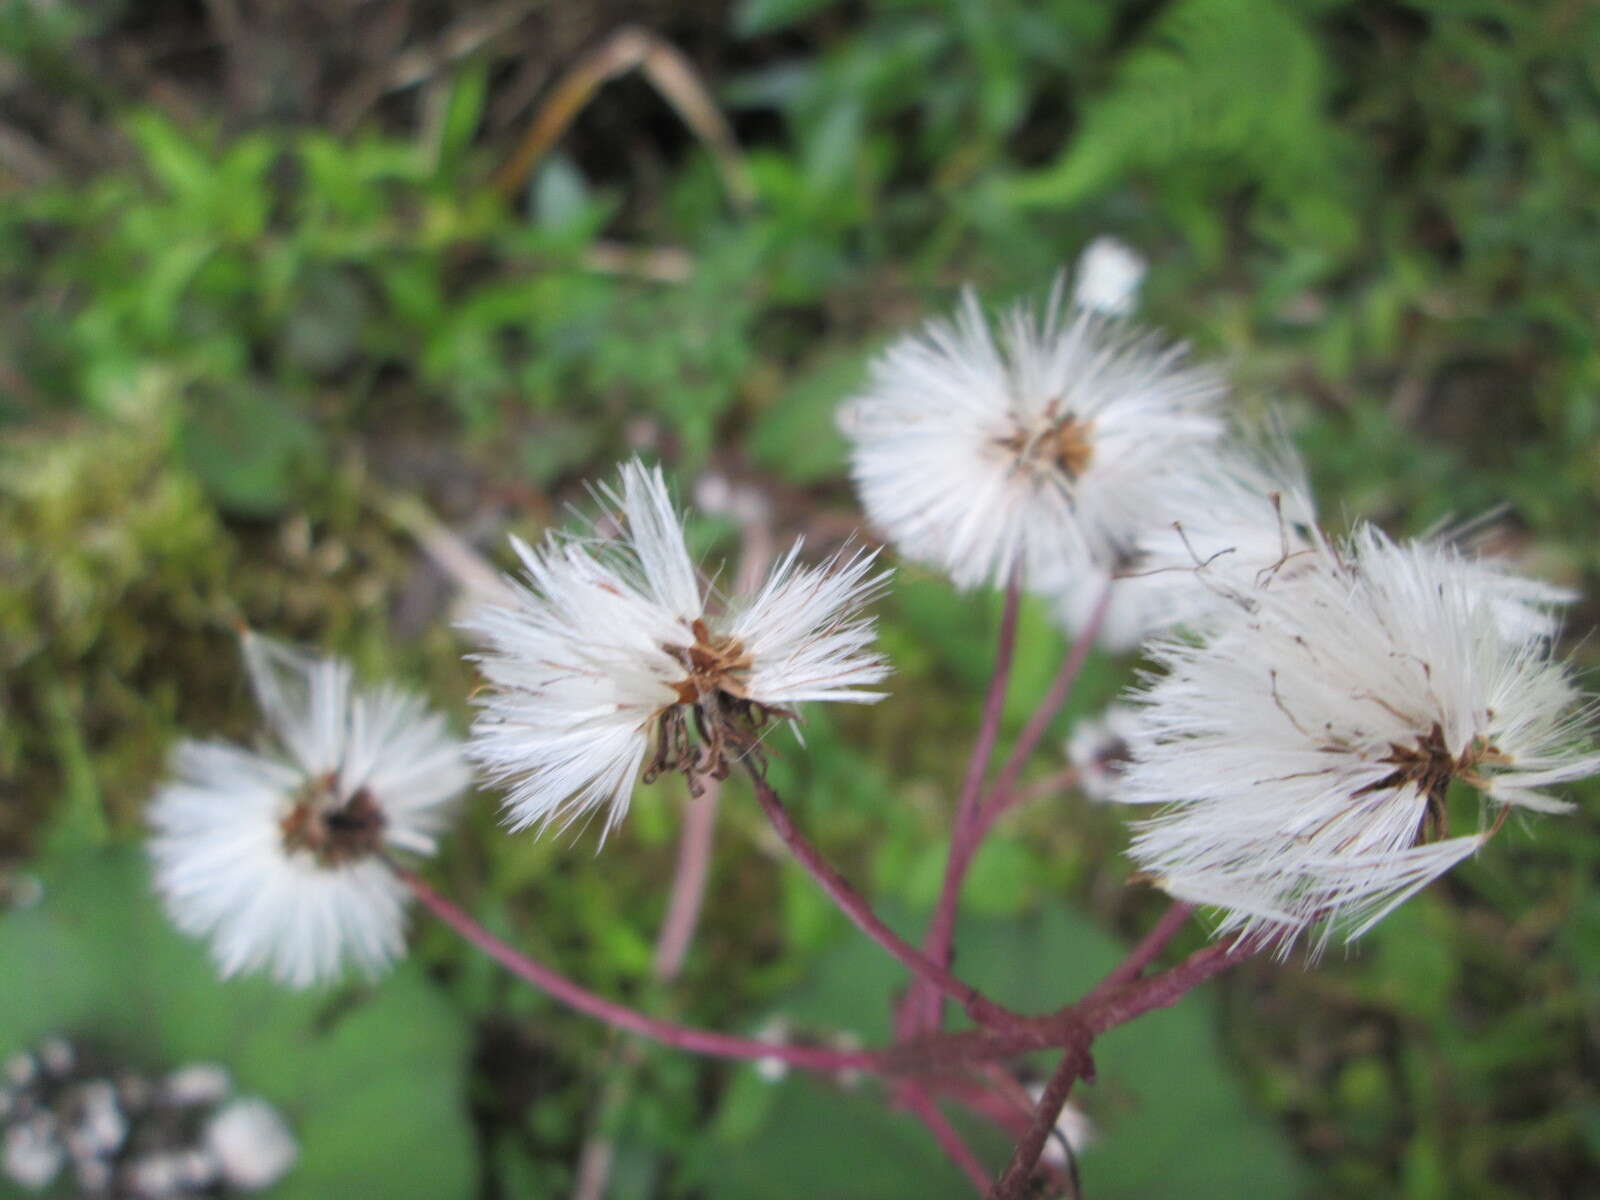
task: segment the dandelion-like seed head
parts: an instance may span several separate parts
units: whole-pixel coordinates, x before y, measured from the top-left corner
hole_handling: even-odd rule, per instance
[[[390,687],[358,688],[348,663],[316,656],[250,632],[243,639],[244,660],[268,733],[259,750],[216,742],[185,741],[175,751],[173,777],[157,794],[149,810],[157,886],[176,925],[207,940],[224,975],[263,969],[295,987],[336,978],[348,962],[372,975],[402,953],[404,889],[383,858],[393,850],[431,854],[453,802],[470,778],[460,743],[417,698]]]
[[[1149,519],[1150,483],[1183,455],[1220,437],[1222,382],[1214,371],[1184,364],[1182,348],[1167,346],[1104,314],[1063,303],[1059,284],[1041,310],[1020,305],[993,323],[968,291],[954,320],[935,320],[891,346],[875,363],[866,390],[849,402],[841,424],[853,442],[853,472],[867,515],[907,556],[937,566],[963,587],[1002,582],[1020,565],[1030,586],[1045,591],[1092,568],[1111,570]]]
[[[1272,935],[1284,951],[1302,932],[1316,927],[1318,951],[1337,929],[1355,938],[1410,895],[1485,844],[1513,808],[1556,813],[1568,807],[1549,789],[1600,770],[1589,732],[1591,710],[1549,643],[1553,592],[1441,545],[1395,542],[1365,527],[1347,543],[1306,550],[1292,571],[1273,576],[1195,639],[1161,641],[1130,742],[1132,757],[1116,799],[1165,807],[1139,827],[1131,853],[1145,874],[1178,898],[1220,908],[1220,932]],[[1463,831],[1454,795],[1465,788],[1481,799],[1476,824]]]
[[[383,811],[371,793],[363,786],[346,797],[341,796],[336,775],[329,773],[307,783],[295,798],[289,812],[280,823],[285,851],[290,854],[306,852],[323,868],[331,870],[382,851],[386,821]]]
[[[1177,468],[1149,480],[1150,511],[1161,516],[1140,530],[1117,568],[1086,570],[1054,590],[1056,618],[1075,637],[1086,626],[1105,589],[1110,588],[1109,603],[1099,623],[1098,642],[1115,653],[1130,650],[1159,633],[1204,622],[1212,611],[1236,608],[1248,594],[1296,571],[1299,560],[1324,543],[1301,464],[1285,438],[1264,447],[1252,439],[1206,448]]]
[[[799,543],[777,563],[756,595],[723,601],[699,578],[661,474],[635,461],[623,466],[619,487],[600,490],[621,536],[553,533],[538,549],[514,542],[526,574],[526,584],[514,584],[516,604],[480,609],[464,624],[486,647],[477,659],[487,683],[469,751],[493,777],[508,784],[507,817],[516,829],[551,820],[563,824],[606,807],[608,828],[625,814],[636,781],[681,771],[695,788],[700,777],[724,778],[740,760],[761,766],[764,738],[772,721],[797,718],[796,706],[807,701],[874,701],[882,694],[867,689],[887,676],[887,665],[872,649],[872,622],[859,611],[884,585],[871,554],[846,550],[817,566],[801,566]]]

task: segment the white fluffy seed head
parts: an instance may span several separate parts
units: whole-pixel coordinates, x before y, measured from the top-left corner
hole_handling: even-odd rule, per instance
[[[1550,789],[1600,770],[1589,732],[1590,709],[1544,635],[1552,619],[1537,603],[1546,593],[1502,571],[1428,543],[1397,544],[1366,526],[1343,545],[1310,549],[1292,571],[1274,573],[1195,640],[1161,640],[1129,741],[1133,756],[1116,799],[1166,807],[1139,827],[1131,852],[1139,867],[1174,897],[1222,909],[1219,933],[1273,936],[1282,950],[1315,927],[1317,951],[1336,930],[1355,938],[1415,891],[1481,847],[1510,808],[1557,813],[1567,807]],[[1452,787],[1470,787],[1482,800],[1477,824],[1468,831],[1450,830]]]
[[[184,741],[173,755],[173,777],[157,794],[149,809],[157,887],[174,922],[187,933],[206,938],[224,976],[262,969],[299,988],[338,977],[347,963],[374,975],[402,953],[404,888],[377,854],[397,849],[429,855],[470,775],[459,742],[416,697],[391,687],[358,688],[348,663],[311,655],[251,632],[242,639],[246,666],[268,733],[259,750],[218,742]]]
[[[1233,611],[1257,590],[1294,575],[1305,560],[1334,552],[1320,526],[1304,466],[1285,434],[1253,430],[1191,456],[1182,466],[1150,480],[1149,522],[1138,534],[1118,571],[1088,570],[1057,588],[1054,597],[1057,619],[1071,635],[1081,632],[1108,584],[1112,595],[1097,638],[1100,644],[1114,652],[1130,651],[1152,637],[1182,627],[1201,627],[1211,615]],[[1499,561],[1458,553],[1454,569],[1479,580],[1510,636],[1553,634],[1558,609],[1577,598],[1572,591],[1516,574]],[[1428,541],[1437,547],[1459,544],[1446,532]]]
[[[798,544],[775,566],[757,594],[721,605],[700,580],[660,471],[633,461],[623,467],[619,484],[598,492],[612,507],[619,538],[553,533],[536,549],[516,542],[526,581],[515,584],[516,605],[480,608],[463,623],[485,648],[476,658],[487,684],[469,751],[493,778],[508,785],[507,820],[514,829],[552,822],[561,825],[605,809],[607,830],[625,815],[636,782],[646,769],[722,773],[740,756],[757,752],[755,726],[772,716],[792,716],[792,705],[810,701],[875,701],[888,666],[872,648],[873,626],[859,611],[885,584],[870,553],[844,552],[815,567],[800,564]]]
[[[1063,304],[1059,284],[1042,309],[1018,306],[993,324],[969,290],[954,320],[935,320],[892,345],[874,364],[866,390],[848,403],[853,475],[871,521],[907,556],[947,572],[959,587],[1004,583],[1019,565],[1030,587],[1049,591],[1091,569],[1111,570],[1149,519],[1150,484],[1177,461],[1221,436],[1222,379],[1211,369],[1184,365],[1182,348],[1166,346],[1105,315]]]
[[[1152,519],[1138,532],[1118,571],[1092,570],[1064,583],[1054,594],[1057,619],[1074,635],[1084,628],[1104,588],[1111,586],[1111,598],[1097,640],[1112,652],[1129,651],[1154,635],[1203,622],[1209,613],[1238,606],[1239,597],[1261,586],[1273,575],[1294,571],[1300,558],[1324,544],[1303,467],[1286,439],[1277,439],[1266,449],[1247,441],[1206,448],[1150,480],[1148,504]]]

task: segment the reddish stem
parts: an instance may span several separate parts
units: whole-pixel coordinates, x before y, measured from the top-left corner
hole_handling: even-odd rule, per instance
[[[930,958],[947,967],[952,960],[954,924],[962,883],[993,821],[1011,805],[1022,769],[1071,693],[1109,609],[1114,581],[1107,582],[1042,702],[1029,719],[976,816],[964,824],[959,821],[952,842],[938,904],[925,947]],[[942,1003],[935,997],[923,1002],[914,986],[906,1006],[916,1005],[917,1028],[937,1028]],[[1009,666],[1009,653],[1002,642],[1000,658]]]
[[[1006,592],[999,631],[995,665],[985,698],[978,735],[971,754],[959,801],[954,829],[957,841],[963,838],[976,815],[986,773],[999,735],[1015,648],[1021,597],[1020,568],[1013,570]]]
[[[992,802],[1013,790],[1028,759],[1067,700],[1099,633],[1110,606],[1115,580],[1107,582],[1044,699],[1025,726],[988,795]]]
[[[576,1010],[622,1030],[646,1036],[669,1046],[716,1057],[750,1060],[772,1057],[798,1068],[827,1072],[850,1070],[882,1071],[887,1057],[883,1052],[845,1051],[779,1044],[692,1028],[654,1018],[590,992],[563,975],[505,944],[413,873],[395,865],[394,872],[428,910],[515,975]]]
[[[1086,1050],[1074,1048],[1067,1051],[1045,1088],[1028,1129],[1016,1146],[1009,1164],[989,1195],[990,1200],[1018,1200],[1025,1195],[1029,1180],[1048,1140],[1055,1128],[1073,1085],[1090,1067],[1090,1060]]]
[[[1088,1049],[1094,1038],[1155,1009],[1170,1007],[1196,987],[1270,945],[1269,940],[1207,945],[1166,971],[1040,1016],[1013,1016],[1006,1027],[947,1033],[928,1033],[899,1042],[885,1054],[886,1071],[936,1073],[1052,1048]]]
[[[911,1085],[901,1090],[901,1098],[906,1107],[923,1122],[946,1155],[971,1181],[980,1194],[986,1194],[991,1185],[990,1176],[981,1163],[938,1107],[937,1103],[924,1092]]]
[[[941,891],[923,945],[924,952],[935,962],[948,967],[961,880],[973,850],[986,832],[979,822],[983,784],[999,735],[1014,655],[1021,597],[1021,564],[1012,571],[1007,587],[998,638],[995,666],[986,693],[978,735],[973,747],[958,804]],[[915,982],[905,997],[901,1026],[906,1030],[937,1025],[942,1003],[936,990]]]
[[[1091,1004],[1120,987],[1137,979],[1189,920],[1196,906],[1180,901],[1173,901],[1159,920],[1131,950],[1125,958],[1087,995],[1082,1003]]]
[[[1080,1005],[1079,1014],[1094,1036],[1106,1032],[1150,1011],[1171,1006],[1196,987],[1270,945],[1269,939],[1252,939],[1247,941],[1207,945],[1167,971],[1132,983]]]
[[[1078,767],[1066,766],[1008,794],[991,797],[980,812],[980,819],[991,826],[1000,815],[1014,807],[1022,807],[1073,788],[1078,784]]]
[[[699,781],[700,795],[691,795],[684,807],[676,863],[667,911],[658,935],[653,965],[654,974],[661,981],[670,982],[679,975],[699,920],[709,874],[717,808],[721,785],[719,780],[703,776]]]
[[[961,1004],[969,1016],[978,1024],[1005,1027],[1022,1019],[1017,1015],[992,1002],[899,936],[878,917],[867,902],[801,833],[781,800],[753,766],[750,771],[759,802],[780,839],[835,904],[864,932],[921,979]]]

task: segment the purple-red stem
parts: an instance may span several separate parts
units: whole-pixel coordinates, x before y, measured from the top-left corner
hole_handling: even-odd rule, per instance
[[[1170,1007],[1196,987],[1268,946],[1270,941],[1255,939],[1209,945],[1193,953],[1180,963],[1164,972],[1129,984],[1080,1004],[1086,1026],[1096,1036],[1155,1009]]]
[[[985,823],[985,833],[999,816],[1014,807],[1026,807],[1034,802],[1066,791],[1076,786],[1079,779],[1078,767],[1067,766],[1031,782],[1025,787],[1015,789],[1008,794],[992,796],[980,811],[980,821]]]
[[[956,823],[938,904],[924,947],[929,957],[945,967],[952,961],[954,924],[963,880],[995,819],[1010,805],[1023,767],[1066,702],[1094,644],[1110,606],[1114,581],[1107,582],[1044,699],[1029,719],[976,816]],[[935,997],[920,1003],[908,999],[908,1010],[921,1014],[917,1024],[922,1028],[938,1027],[941,1002]],[[1003,695],[1004,680],[998,666],[1003,663],[1009,672],[1010,652],[1004,627],[995,675]],[[996,687],[991,682],[991,701]]]
[[[1087,999],[1040,1017],[1026,1017],[1004,1011],[1005,1028],[918,1036],[883,1050],[843,1051],[770,1042],[697,1029],[654,1018],[599,996],[501,941],[412,872],[391,862],[391,869],[425,907],[469,942],[520,978],[580,1012],[625,1031],[639,1034],[673,1047],[711,1056],[747,1060],[775,1058],[797,1068],[826,1072],[858,1070],[884,1074],[912,1074],[948,1071],[1053,1047],[1087,1052],[1092,1039],[1149,1011],[1174,1004],[1190,990],[1269,944],[1262,940],[1206,946],[1166,972],[1137,981],[1091,1001]]]
[[[1048,1140],[1055,1128],[1073,1085],[1090,1067],[1090,1060],[1086,1049],[1073,1048],[1068,1050],[1043,1091],[1028,1129],[1016,1146],[1008,1166],[989,1194],[990,1200],[1018,1200],[1025,1195],[1029,1180]]]
[[[941,890],[923,945],[924,952],[939,965],[949,966],[949,951],[956,914],[960,880],[972,847],[984,836],[978,825],[984,780],[998,740],[1015,650],[1022,589],[1020,563],[1010,574],[999,631],[995,665],[985,698],[978,735],[971,753],[953,825],[951,845]],[[905,1027],[936,1025],[942,1003],[936,991],[914,982],[904,1001]]]
[[[1088,618],[1080,630],[1069,653],[1045,697],[1024,728],[988,795],[991,802],[1014,790],[1028,759],[1067,700],[1099,633],[1110,606],[1114,584],[1114,580],[1107,582]]]
[[[781,841],[841,911],[864,932],[901,963],[940,992],[957,1001],[976,1023],[1006,1028],[1022,1018],[991,1001],[900,937],[877,916],[868,903],[801,833],[780,798],[753,767],[749,772],[760,804]]]
[[[936,1102],[920,1089],[908,1085],[900,1093],[902,1102],[927,1128],[945,1154],[968,1177],[980,1194],[986,1194],[991,1186],[990,1176],[981,1163],[941,1111]]]
[[[1196,906],[1180,901],[1173,901],[1158,921],[1130,951],[1126,957],[1085,997],[1084,1003],[1091,1003],[1139,977],[1188,921]]]
[[[676,865],[666,914],[657,939],[653,967],[654,975],[663,982],[672,982],[680,972],[699,920],[709,874],[716,817],[721,784],[719,780],[704,777],[699,780],[700,795],[691,795],[683,810]]]
[[[961,838],[976,815],[988,767],[998,740],[1016,645],[1021,596],[1020,567],[1013,570],[1006,592],[999,631],[995,665],[985,698],[978,735],[970,757],[958,805],[954,829],[955,838]]]
[[[513,949],[483,928],[473,918],[410,871],[394,865],[396,875],[431,913],[517,976],[574,1009],[620,1029],[654,1039],[666,1045],[711,1056],[747,1060],[775,1057],[794,1067],[825,1072],[835,1072],[853,1069],[874,1071],[883,1069],[885,1056],[880,1053],[835,1050],[779,1044],[692,1028],[655,1018],[594,994],[556,971]]]

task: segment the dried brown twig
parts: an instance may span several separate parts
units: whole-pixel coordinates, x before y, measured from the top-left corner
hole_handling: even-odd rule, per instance
[[[733,206],[743,212],[754,205],[755,188],[731,128],[686,55],[656,34],[630,25],[620,29],[571,67],[536,113],[518,148],[493,178],[493,187],[507,198],[516,192],[604,83],[638,68],[711,153]]]

